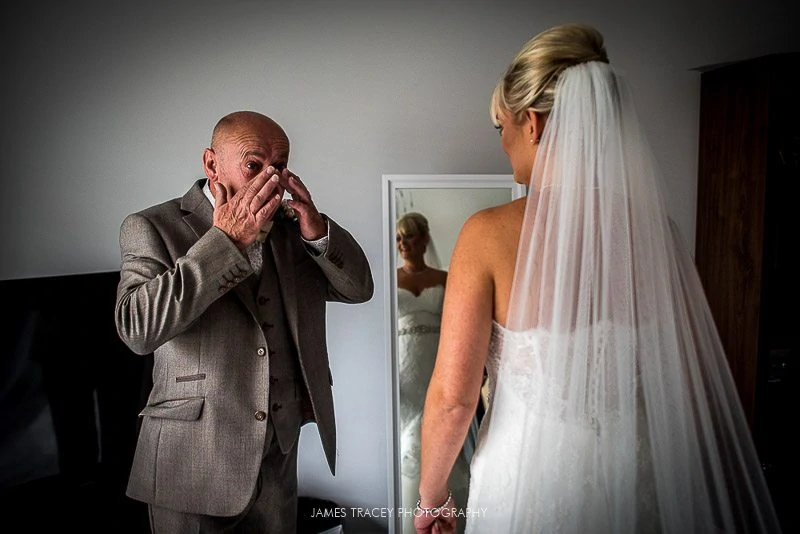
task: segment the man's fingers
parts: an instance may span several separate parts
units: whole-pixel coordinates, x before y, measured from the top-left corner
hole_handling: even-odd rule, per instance
[[[228,202],[228,196],[227,191],[223,185],[223,184],[216,182],[214,184],[214,190],[215,206],[218,207],[223,205]]]
[[[277,194],[281,198],[283,194],[283,190],[281,184],[276,176],[272,176],[253,196],[248,205],[250,212],[255,214],[265,205],[272,200],[273,195]]]
[[[306,203],[311,203],[311,198],[310,193],[304,184],[295,174],[291,173],[288,169],[285,169],[280,173],[281,183],[292,195],[295,200],[299,200]]]
[[[282,198],[281,194],[275,194],[257,210],[254,214],[257,224],[261,227],[272,218],[280,205]]]
[[[269,181],[272,176],[277,171],[271,166],[269,166],[264,169],[244,186],[239,192],[242,196],[242,201],[244,206],[252,207],[254,198],[258,195]],[[268,197],[262,197],[265,201]],[[256,211],[251,209],[252,212]]]

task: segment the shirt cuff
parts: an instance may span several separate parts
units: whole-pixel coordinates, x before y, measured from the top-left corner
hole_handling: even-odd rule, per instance
[[[326,223],[326,235],[325,235],[318,239],[311,241],[305,240],[303,237],[303,240],[313,251],[317,255],[324,255],[327,250],[329,238],[329,222],[326,217],[325,221]]]

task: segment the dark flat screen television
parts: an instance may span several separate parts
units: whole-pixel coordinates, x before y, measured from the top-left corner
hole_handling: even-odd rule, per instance
[[[6,320],[1,322],[3,351],[0,363],[0,521],[15,523],[19,520],[32,531],[42,528],[75,526],[79,531],[148,532],[146,508],[123,496],[138,431],[138,414],[145,402],[151,383],[152,356],[137,356],[123,344],[117,335],[114,320],[114,307],[119,271],[5,280],[0,281],[0,289]],[[108,525],[99,523],[110,514],[116,520]]]

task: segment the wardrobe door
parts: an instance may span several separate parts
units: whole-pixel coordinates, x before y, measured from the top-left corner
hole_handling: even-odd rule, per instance
[[[800,406],[800,385],[797,380],[800,355],[800,281],[795,264],[789,263],[800,241],[800,84],[793,79],[800,64],[800,54],[780,54],[731,64],[702,73],[699,149],[697,222],[695,259],[774,500],[786,532],[798,527],[794,502],[789,501],[797,484],[799,441],[792,432]]]

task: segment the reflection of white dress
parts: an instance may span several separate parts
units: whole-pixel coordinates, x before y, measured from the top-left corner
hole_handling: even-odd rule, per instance
[[[403,533],[413,532],[413,516],[409,513],[417,501],[419,488],[421,420],[427,388],[433,371],[439,340],[439,334],[444,292],[444,287],[440,285],[424,289],[418,296],[403,288],[398,289],[398,345],[400,404],[400,440],[402,491],[402,506],[408,513],[404,514]],[[463,507],[466,502],[469,472],[468,446],[457,459],[450,478],[450,487],[458,504]]]

